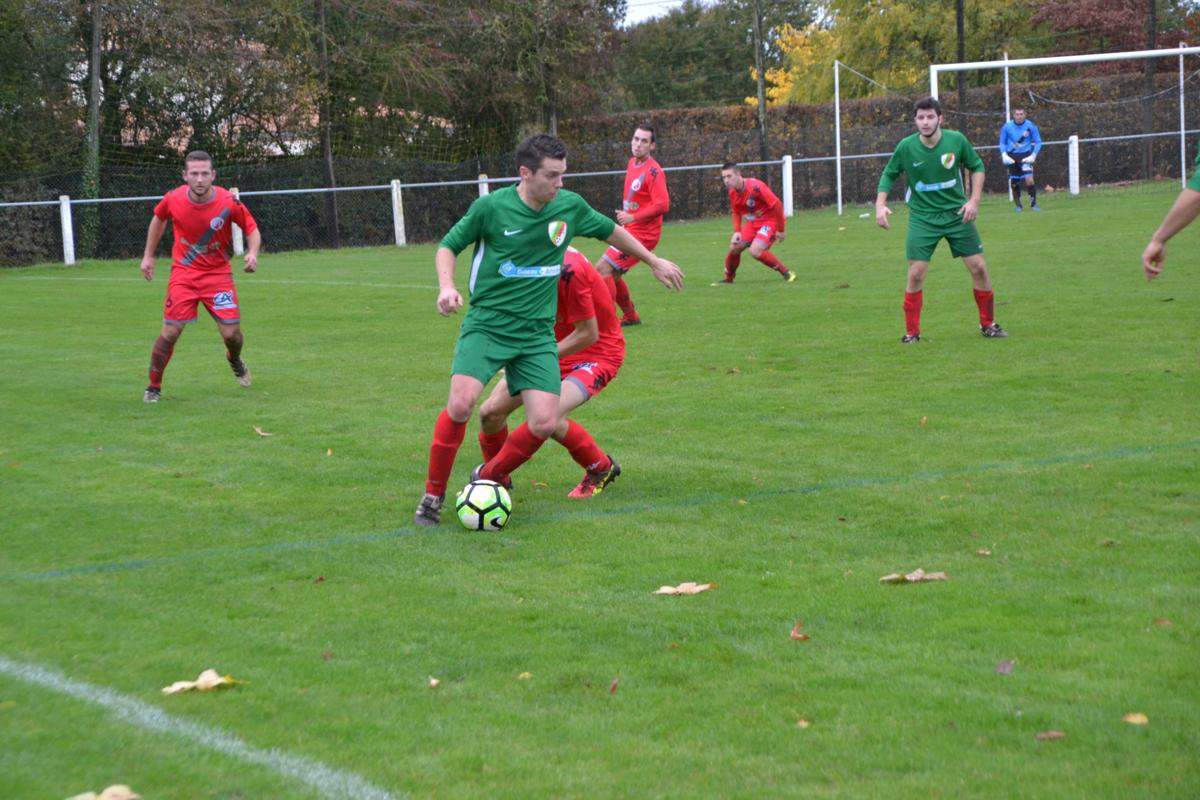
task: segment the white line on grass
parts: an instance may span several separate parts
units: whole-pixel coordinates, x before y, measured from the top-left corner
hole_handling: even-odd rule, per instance
[[[374,283],[350,281],[275,279],[244,278],[245,283],[263,284],[343,286],[354,287],[383,288],[435,291],[437,287],[431,284],[412,284]],[[56,281],[60,280],[75,281],[140,283],[145,281],[141,278],[112,278],[64,275],[17,275],[10,278],[12,280],[33,280]]]
[[[390,800],[395,796],[354,774],[333,768],[318,762],[272,749],[261,749],[248,744],[237,737],[213,727],[171,715],[150,704],[107,688],[72,679],[54,669],[10,660],[0,654],[0,674],[4,674],[107,709],[123,720],[143,729],[174,735],[209,749],[268,769],[282,776],[300,781],[313,789],[322,797],[373,800]]]

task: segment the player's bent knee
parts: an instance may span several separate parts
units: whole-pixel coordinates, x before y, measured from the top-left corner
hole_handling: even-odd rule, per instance
[[[540,439],[548,439],[553,435],[558,425],[558,421],[557,417],[552,417],[548,419],[528,419],[527,424],[530,431],[534,436]]]

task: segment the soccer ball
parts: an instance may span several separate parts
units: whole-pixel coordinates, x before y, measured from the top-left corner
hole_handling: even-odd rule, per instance
[[[479,530],[498,531],[504,528],[511,514],[512,505],[510,496],[505,488],[496,482],[481,479],[468,483],[458,494],[455,503],[456,513],[463,526],[470,530]]]

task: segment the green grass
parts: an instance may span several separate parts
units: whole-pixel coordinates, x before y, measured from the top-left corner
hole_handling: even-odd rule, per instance
[[[1016,215],[1000,200],[986,201],[980,225],[1008,341],[981,339],[967,273],[941,246],[927,280],[922,344],[901,348],[904,210],[889,234],[857,214],[801,213],[777,252],[800,276],[791,286],[747,257],[734,287],[718,287],[728,221],[668,225],[660,251],[687,271],[685,293],[669,295],[639,266],[630,280],[646,325],[628,332],[628,361],[615,383],[576,415],[623,464],[623,477],[594,502],[566,500],[579,470],[553,442],[517,474],[515,517],[500,535],[411,528],[434,418],[445,399],[457,322],[435,314],[431,247],[265,255],[258,275],[238,277],[254,388],[236,387],[210,321],[191,326],[175,351],[159,406],[140,403],[165,282],[142,283],[132,262],[7,270],[0,274],[0,542],[0,656],[117,691],[261,747],[320,761],[404,797],[1195,797],[1200,791],[1200,557],[1197,231],[1179,235],[1160,281],[1144,283],[1138,256],[1178,189],[1171,185],[1043,198],[1045,213]],[[150,798],[316,797],[303,783],[123,720],[107,710],[0,672],[0,797],[61,797],[123,781]],[[216,695],[163,697],[158,688],[211,666],[250,683]],[[947,583],[884,587],[878,577],[919,567],[949,572]],[[720,588],[697,597],[653,597],[657,586],[715,580]],[[473,423],[454,472],[456,486],[478,460]],[[1149,715],[1145,728],[1121,722],[1130,711]],[[1053,728],[1067,738],[1039,743],[1034,735]],[[812,640],[788,639],[798,619]],[[996,674],[1000,659],[1016,660],[1012,675]]]

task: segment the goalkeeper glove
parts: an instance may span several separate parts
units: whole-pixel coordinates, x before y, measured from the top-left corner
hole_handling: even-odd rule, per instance
[[[1024,163],[1029,163],[1031,164],[1035,162],[1036,156],[1032,154],[1023,158],[1022,161]]]
[[[1001,152],[1002,160],[1005,165],[1011,165],[1015,163],[1014,159],[1006,152]]]

